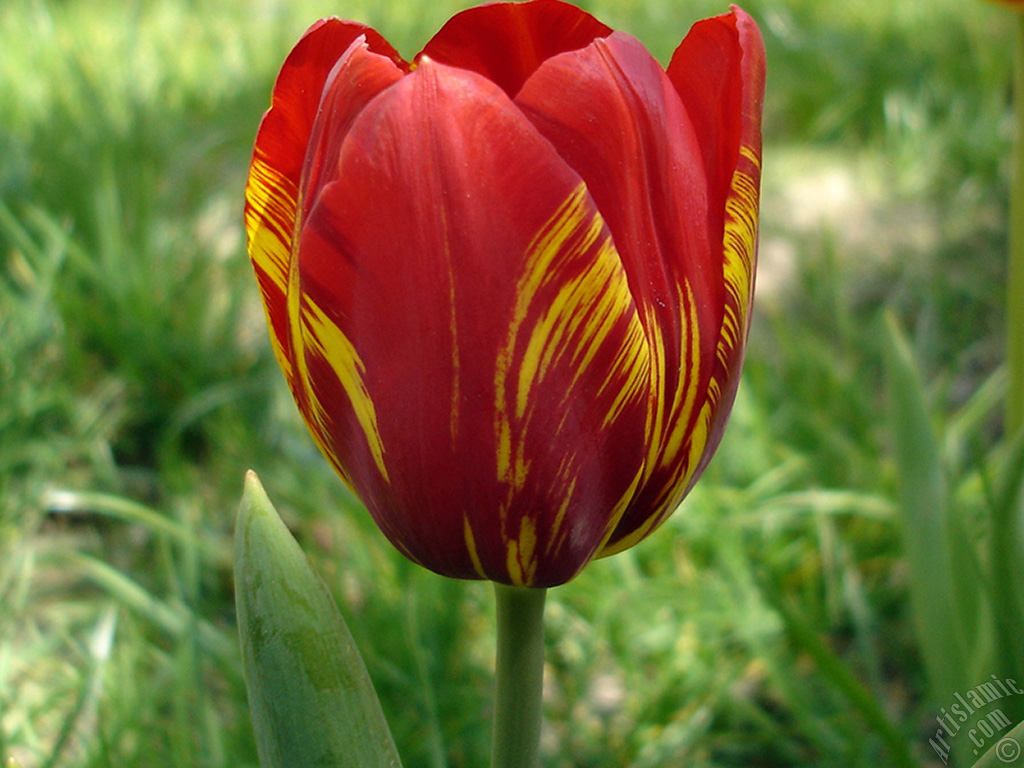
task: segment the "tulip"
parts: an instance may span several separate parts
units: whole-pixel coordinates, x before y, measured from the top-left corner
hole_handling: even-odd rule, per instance
[[[316,443],[393,544],[410,559],[443,575],[544,588],[568,581],[592,559],[631,547],[662,524],[692,487],[718,445],[736,390],[749,326],[756,257],[764,70],[764,48],[755,23],[741,9],[695,24],[664,70],[637,40],[558,0],[486,4],[455,15],[409,63],[371,27],[332,18],[313,24],[286,58],[257,136],[247,185],[245,218],[249,252],[262,294],[275,354]]]

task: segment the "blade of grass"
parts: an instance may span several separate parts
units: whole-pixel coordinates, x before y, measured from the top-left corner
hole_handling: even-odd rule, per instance
[[[423,707],[426,713],[427,722],[425,726],[432,768],[445,768],[446,762],[443,735],[435,691],[427,667],[427,658],[431,650],[423,646],[419,615],[418,598],[413,592],[406,596],[406,619],[410,650],[416,669],[416,687],[420,692]]]
[[[155,510],[125,498],[108,494],[55,489],[46,492],[41,502],[49,512],[62,514],[90,512],[144,526],[155,534],[162,535],[183,546],[186,551],[200,551],[218,562],[227,563],[231,561],[231,552],[227,546],[196,535],[180,523]]]
[[[47,759],[42,763],[42,768],[52,768],[57,765],[65,749],[89,711],[95,704],[100,694],[101,672],[103,666],[109,657],[116,624],[116,612],[112,606],[102,613],[98,624],[94,631],[89,648],[89,665],[81,685],[74,705],[65,717],[54,744]]]
[[[911,753],[906,738],[892,723],[880,703],[833,650],[826,645],[816,630],[780,592],[770,579],[762,578],[761,583],[762,591],[769,604],[775,609],[783,620],[790,636],[811,658],[819,670],[844,697],[878,735],[886,746],[893,764],[902,768],[917,768],[917,762]]]
[[[72,552],[59,556],[81,571],[83,575],[121,604],[148,620],[172,637],[180,639],[187,631],[191,620],[189,611],[183,608],[172,606],[154,596],[135,581],[108,564],[91,556]],[[237,650],[235,644],[228,634],[218,629],[208,622],[200,620],[196,632],[203,650],[224,661],[230,661],[233,667],[237,660]]]

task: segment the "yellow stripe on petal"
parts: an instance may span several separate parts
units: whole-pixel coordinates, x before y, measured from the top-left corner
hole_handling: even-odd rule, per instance
[[[495,425],[497,445],[496,463],[498,477],[507,482],[511,474],[512,453],[513,447],[511,425],[509,420],[504,412],[500,411]]]
[[[616,527],[632,501],[645,475],[645,465],[640,465],[634,479],[614,508],[600,545],[597,550],[597,557],[603,557],[612,552],[604,550],[608,541],[614,533]]]
[[[586,227],[586,235],[573,247],[576,252],[589,250],[603,230],[603,222],[595,216],[587,223],[591,215],[585,205],[587,198],[587,188],[581,184],[545,227],[545,233],[533,243],[527,256],[524,274],[517,287],[517,302],[509,338],[510,346],[514,346],[519,330],[525,322],[540,290],[560,277],[558,269],[551,267],[557,258],[565,256],[564,250],[569,239]],[[555,353],[557,345],[549,343],[553,336],[562,336],[566,330],[564,326],[572,307],[581,303],[572,296],[579,288],[578,281],[573,281],[563,286],[538,323],[519,369],[516,417],[521,419],[525,414],[531,383],[542,376]],[[588,272],[583,271],[581,279],[588,277]]]
[[[608,418],[612,419],[620,410],[624,401],[646,383],[646,366],[637,364],[647,358],[646,338],[633,306],[633,301],[619,257],[600,217],[589,208],[586,187],[581,184],[556,213],[528,251],[523,276],[517,286],[517,301],[505,348],[500,356],[496,382],[497,411],[505,413],[509,374],[515,365],[516,350],[526,342],[516,377],[515,418],[520,419],[526,416],[532,388],[544,379],[554,363],[570,359],[576,370],[574,385],[587,373],[594,358],[623,316],[633,314],[615,366],[604,374],[601,392],[612,382],[620,386],[610,405]],[[557,294],[542,312],[537,309],[537,297],[546,286],[561,282]],[[571,257],[593,250],[584,269],[573,263],[567,271],[554,263],[557,258],[565,262],[579,261]],[[532,326],[527,326],[527,319],[535,320]],[[566,257],[567,246],[574,252]]]
[[[719,356],[744,343],[749,321],[758,226],[760,161],[757,153],[748,146],[740,146],[741,157],[749,163],[757,178],[743,168],[744,163],[734,173],[731,185],[731,193],[726,203],[723,274],[726,288],[732,301],[727,301],[721,336],[719,342]]]
[[[375,407],[364,381],[365,367],[356,350],[348,338],[313,301],[304,296],[301,311],[302,330],[300,334],[305,354],[297,354],[300,375],[312,408],[312,414],[323,435],[329,432],[329,410],[318,398],[309,376],[307,354],[314,354],[328,363],[345,392],[378,470],[384,481],[390,482],[384,460],[384,448],[379,431]]]
[[[748,146],[740,146],[741,162],[733,176],[730,195],[726,203],[723,273],[727,294],[721,330],[716,351],[718,366],[715,376],[709,383],[705,409],[709,409],[699,450],[703,451],[711,419],[726,388],[725,376],[738,375],[737,367],[730,363],[744,346],[749,327],[752,299],[758,228],[760,162],[758,154]]]
[[[615,542],[609,545],[606,542],[598,552],[597,557],[602,558],[616,554],[632,547],[641,541],[655,529],[656,523],[660,523],[660,516],[651,516],[645,520],[641,526]],[[608,536],[610,537],[615,529],[610,529]]]
[[[627,476],[618,477],[615,496],[587,514],[600,516],[602,543],[610,537],[644,476],[641,437],[645,419],[650,421],[651,349],[618,251],[584,184],[580,184],[558,207],[527,248],[515,294],[507,336],[495,363],[495,432],[497,439],[497,479],[506,489],[506,499],[499,509],[499,520],[506,537],[506,569],[511,583],[531,585],[539,556],[548,561],[574,545],[580,521],[573,519],[584,497],[591,498],[595,492],[594,467],[599,439],[593,433],[620,430],[626,413],[633,413],[637,450]],[[570,443],[560,447],[554,473],[549,455],[534,472],[531,463],[536,453],[581,430],[584,444]],[[522,506],[523,494],[541,494],[543,510]],[[625,476],[625,466],[611,468]]]
[[[687,471],[680,481],[681,490],[687,487],[694,471],[700,461],[707,442],[711,420],[715,406],[720,396],[720,391],[717,381],[713,380],[710,385],[708,399],[702,408],[695,425],[691,439],[690,448],[687,463]],[[679,504],[681,498],[674,503]]]
[[[645,463],[650,471],[658,465],[663,443],[663,435],[668,412],[666,404],[667,396],[667,377],[665,357],[665,342],[658,318],[652,306],[648,305],[646,312],[646,321],[645,325],[651,356],[649,395],[651,404],[647,426],[647,438],[648,452]]]
[[[599,404],[606,409],[599,417],[606,427],[618,418],[628,403],[642,397],[649,383],[649,348],[619,255],[602,219],[592,204],[586,186],[580,183],[540,231],[526,253],[506,343],[498,358],[495,382],[496,434],[498,438],[497,478],[510,486],[510,499],[526,484],[529,469],[523,437],[529,430],[539,392],[546,397],[540,417],[550,419],[554,413],[565,416],[580,384],[595,385]],[[572,371],[571,380],[557,391],[561,402],[551,402],[552,390],[543,386],[554,371]],[[564,500],[572,497],[577,462],[569,460],[560,474]],[[595,360],[614,334],[617,347],[613,364],[599,371],[594,370]]]
[[[647,342],[641,323],[637,322],[630,325],[629,334],[612,365],[608,369],[606,377],[598,393],[598,397],[602,397],[608,389],[615,388],[615,394],[609,406],[601,427],[606,429],[621,416],[622,412],[638,391],[648,387],[650,375],[649,366],[636,364],[635,351],[637,347],[646,348]]]
[[[286,319],[283,315],[278,315],[275,308],[283,311],[285,307],[298,196],[294,183],[257,156],[252,162],[245,193],[246,199],[245,224],[250,258],[259,278],[274,353],[289,382],[293,381],[291,362],[287,354],[284,341],[288,332],[282,325]]]
[[[682,336],[683,347],[680,351],[680,358],[686,374],[681,376],[670,413],[669,424],[670,428],[663,444],[662,466],[676,462],[684,441],[689,433],[691,417],[697,398],[698,383],[701,375],[700,332],[694,295],[688,280],[684,285],[686,298],[679,303],[685,313],[684,332]]]
[[[690,436],[694,410],[701,401],[699,388],[702,362],[700,351],[701,329],[699,325],[696,299],[689,281],[684,280],[679,287],[676,301],[681,313],[680,347],[678,351],[678,371],[666,370],[667,355],[664,347],[665,339],[652,309],[647,332],[651,339],[653,367],[649,394],[652,404],[648,428],[648,453],[644,483],[667,468],[677,478],[690,468],[682,462],[681,455]],[[673,389],[669,389],[668,381],[674,376],[676,380]],[[663,480],[659,480],[668,491],[674,489]],[[652,518],[658,517],[658,510],[652,510]],[[647,525],[644,530],[650,532]]]
[[[252,163],[246,189],[247,208],[245,218],[245,224],[249,242],[250,256],[256,264],[270,276],[282,292],[286,289],[292,235],[297,199],[295,186],[286,176],[256,157]]]
[[[681,501],[702,461],[710,436],[712,423],[726,388],[725,377],[737,374],[732,360],[745,343],[750,319],[757,237],[760,163],[757,153],[742,145],[740,166],[734,173],[727,203],[723,246],[723,277],[726,293],[722,323],[716,348],[716,368],[703,393],[695,392],[699,376],[699,329],[691,288],[686,286],[686,301],[682,302],[688,327],[681,358],[683,369],[689,371],[681,380],[671,406],[657,415],[651,425],[651,452],[648,464],[648,478],[657,470],[672,469],[668,477],[658,480],[663,489],[655,508],[640,526],[600,551],[600,558],[631,548],[651,533],[668,518]],[[664,379],[665,371],[655,368],[652,372],[652,396],[658,398],[664,395],[657,387]],[[691,418],[692,411],[699,401],[700,410],[695,419]],[[663,359],[653,344],[655,361]],[[655,331],[651,338],[660,342],[661,336]],[[660,461],[656,457],[661,448]]]
[[[577,478],[573,477],[571,481],[567,492],[564,497],[553,522],[548,536],[544,554],[549,555],[557,550],[562,544],[564,540],[563,524],[572,499],[572,496],[576,486]]]
[[[351,486],[351,481],[331,446],[331,412],[337,412],[337,403],[328,408],[321,400],[310,375],[308,355],[313,355],[327,363],[345,393],[378,471],[385,482],[389,482],[375,407],[364,380],[365,366],[350,340],[319,306],[301,291],[298,258],[289,258],[285,293],[287,325],[285,337],[291,359],[295,361],[294,378],[290,378],[297,402],[318,447],[342,478]],[[297,220],[294,224],[296,231],[300,225]]]
[[[537,566],[537,545],[536,525],[532,518],[524,516],[521,520],[518,538],[509,541],[507,552],[507,567],[510,579],[515,586],[527,586],[532,585]]]
[[[486,579],[487,575],[485,572],[477,550],[475,538],[468,517],[464,517],[463,535],[468,553],[475,572],[482,579]]]

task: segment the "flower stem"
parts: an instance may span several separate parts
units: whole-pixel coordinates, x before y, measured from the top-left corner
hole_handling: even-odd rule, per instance
[[[1014,14],[1017,29],[1014,58],[1014,86],[1013,91],[1015,124],[1010,199],[1009,249],[1006,329],[1007,359],[1007,391],[1005,433],[1012,438],[1024,427],[1024,14]]]
[[[496,688],[491,768],[534,768],[538,765],[544,654],[544,630],[543,617],[546,589],[511,587],[495,583],[497,619]]]

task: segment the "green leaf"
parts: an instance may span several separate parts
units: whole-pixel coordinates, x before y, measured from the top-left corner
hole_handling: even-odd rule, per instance
[[[311,569],[300,548],[278,516],[255,474],[248,472],[236,531],[236,602],[243,659],[254,729],[262,768],[394,768],[401,764],[367,671],[349,631],[325,586]]]
[[[889,421],[893,436],[901,496],[900,508],[904,545],[910,567],[911,599],[920,642],[934,693],[940,700],[951,692],[976,684],[973,678],[982,676],[976,665],[984,663],[984,654],[990,650],[991,637],[984,638],[979,614],[985,590],[981,571],[965,528],[952,504],[938,441],[930,420],[926,394],[910,349],[894,317],[888,315],[885,352],[890,405]]]
[[[1024,756],[1021,749],[1024,748],[1024,722],[1016,725],[1010,732],[1003,736],[988,750],[982,756],[974,765],[973,768],[1007,768],[1024,764]]]
[[[989,546],[992,575],[990,581],[994,617],[998,636],[997,652],[998,668],[1018,679],[1024,679],[1024,651],[1020,642],[1024,634],[1024,600],[1021,593],[1024,586],[1021,564],[1021,536],[1024,516],[1024,431],[1020,431],[1013,440],[1008,440],[1007,453],[1002,464],[999,482],[988,496],[992,527]],[[1024,702],[1020,702],[1011,712],[1018,717],[1024,715]]]

